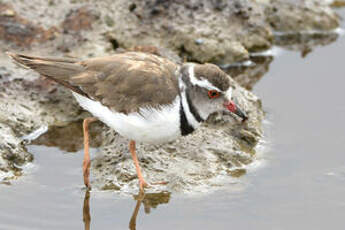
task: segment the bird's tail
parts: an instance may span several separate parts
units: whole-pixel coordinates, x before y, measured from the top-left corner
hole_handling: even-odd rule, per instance
[[[20,54],[11,53],[10,51],[6,53],[14,60],[24,66],[30,68],[47,77],[57,81],[68,81],[69,78],[78,74],[84,70],[84,67],[80,64],[79,60],[74,59],[70,58],[56,58],[38,57]]]
[[[6,53],[14,60],[25,67],[30,68],[34,70],[44,76],[68,88],[73,91],[82,95],[87,96],[85,92],[84,92],[77,86],[73,84],[70,80],[73,76],[80,74],[85,68],[79,60],[70,58],[58,58],[38,57],[20,54],[11,53],[10,51]]]

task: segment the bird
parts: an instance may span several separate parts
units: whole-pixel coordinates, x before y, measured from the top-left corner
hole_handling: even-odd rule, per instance
[[[229,76],[216,65],[209,63],[200,64],[191,62],[177,63],[153,54],[141,52],[125,52],[103,57],[95,57],[86,59],[42,57],[6,52],[10,57],[18,63],[37,72],[43,76],[56,82],[69,89],[81,107],[93,115],[83,120],[84,147],[83,172],[84,183],[87,188],[91,188],[89,178],[91,161],[89,151],[89,140],[88,127],[90,123],[99,120],[129,140],[129,148],[136,170],[140,191],[149,186],[142,174],[136,152],[136,143],[141,142],[151,144],[159,144],[169,142],[192,133],[213,113],[218,112],[233,113],[240,117],[244,123],[249,117],[233,102],[232,95],[234,87]]]

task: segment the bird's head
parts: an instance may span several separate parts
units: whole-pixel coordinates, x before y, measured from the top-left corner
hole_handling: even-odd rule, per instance
[[[231,84],[230,77],[214,64],[203,64],[185,63],[181,69],[181,78],[179,81],[179,85],[181,94],[185,94],[186,100],[188,101],[189,107],[193,107],[203,120],[207,119],[209,115],[215,112],[220,112],[224,111],[233,113],[242,118],[243,121],[247,120],[247,117],[235,103],[232,99],[233,86]]]

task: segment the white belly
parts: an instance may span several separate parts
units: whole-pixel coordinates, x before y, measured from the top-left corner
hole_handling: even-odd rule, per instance
[[[80,105],[94,116],[98,118],[107,125],[117,131],[121,135],[129,139],[142,142],[157,144],[172,141],[181,135],[180,126],[180,115],[179,111],[180,107],[180,96],[176,97],[172,104],[163,106],[159,109],[147,108],[140,109],[140,114],[135,112],[127,114],[119,113],[111,110],[107,107],[102,105],[100,102],[89,99],[76,93],[72,93]]]

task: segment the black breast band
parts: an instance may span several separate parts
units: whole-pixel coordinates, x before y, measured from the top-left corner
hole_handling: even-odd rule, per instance
[[[180,103],[180,111],[179,109],[180,117],[180,128],[182,136],[185,136],[193,132],[195,129],[189,124],[187,119],[186,116],[182,103],[182,99]]]

